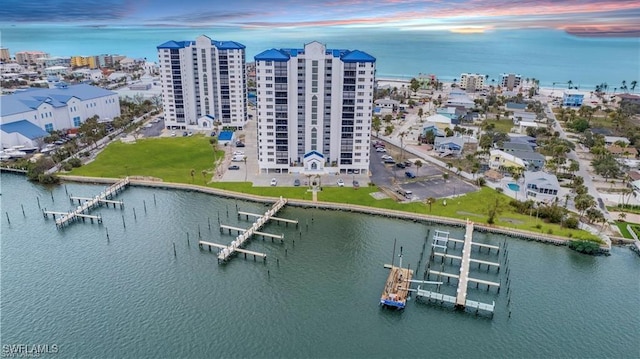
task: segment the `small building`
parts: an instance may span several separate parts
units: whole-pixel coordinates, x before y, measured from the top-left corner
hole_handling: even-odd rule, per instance
[[[617,95],[618,101],[621,104],[626,103],[640,105],[640,96],[626,93],[622,93]]]
[[[44,69],[44,71],[45,75],[50,76],[54,76],[65,75],[69,72],[69,68],[64,66],[52,66]]]
[[[531,151],[525,151],[514,150],[507,152],[514,156],[521,159],[524,162],[525,166],[528,170],[535,171],[541,170],[545,164],[545,157],[541,154],[537,152]]]
[[[632,159],[637,157],[638,153],[637,149],[635,147],[629,146],[624,147],[617,145],[614,144],[607,147],[607,151],[616,157]]]
[[[49,135],[50,134],[28,120],[21,120],[0,125],[0,132],[2,136],[2,145],[6,147],[18,146],[33,147],[38,147],[38,140]]]
[[[446,105],[449,106],[461,106],[467,109],[475,108],[475,104],[465,92],[461,91],[451,91],[447,100]]]
[[[510,153],[505,152],[500,150],[490,150],[489,168],[503,171],[507,171],[510,167],[526,169],[525,163],[521,158],[517,157]]]
[[[444,137],[445,133],[437,124],[429,122],[427,122],[423,125],[422,134],[423,135],[425,135],[430,132],[434,133],[434,136],[439,137],[437,136]]]
[[[508,102],[505,105],[505,109],[508,111],[523,111],[526,109],[527,105],[527,104],[524,103]]]
[[[532,127],[534,128],[541,127],[535,122],[520,121],[518,124],[519,128],[519,133],[523,134],[527,134],[526,133],[527,128]]]
[[[565,90],[563,93],[563,97],[562,104],[563,106],[578,107],[582,106],[584,98],[584,94],[583,93],[576,90]]]
[[[513,115],[509,117],[511,117],[514,124],[515,125],[519,125],[521,121],[522,122],[534,122],[538,119],[536,113],[523,111],[521,110],[515,110],[514,112],[513,110]]]
[[[608,146],[615,144],[617,143],[615,142],[625,143],[623,144],[628,145],[630,144],[630,140],[629,139],[625,137],[613,136],[604,136],[605,145]]]
[[[439,128],[444,129],[445,127],[449,127],[452,123],[452,119],[448,117],[440,114],[435,114],[425,118],[425,125],[430,124],[436,124]]]
[[[501,181],[504,176],[499,172],[493,169],[490,169],[484,172],[484,177],[489,181],[494,182],[496,183]]]
[[[464,138],[455,136],[445,137],[437,136],[434,141],[434,150],[439,153],[443,157],[449,155],[461,155],[464,144]]]
[[[387,113],[389,112],[393,112],[398,110],[400,103],[399,101],[387,98],[383,98],[385,99],[379,99],[374,102],[375,106],[380,108],[382,112],[386,112],[383,110],[388,110]]]
[[[556,198],[560,189],[560,186],[556,176],[542,171],[538,171],[534,172],[530,171],[524,171],[524,179],[527,197],[536,201],[551,202]]]
[[[511,141],[509,142],[504,142],[500,149],[508,153],[514,151],[528,152],[532,152],[534,151],[534,147],[529,143],[515,142]]]

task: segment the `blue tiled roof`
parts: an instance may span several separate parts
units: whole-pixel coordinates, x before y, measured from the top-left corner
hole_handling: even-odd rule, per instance
[[[270,49],[256,55],[253,57],[257,61],[280,61],[280,62],[284,61],[288,61],[290,57],[289,53],[284,49],[279,50],[275,49]]]
[[[13,133],[17,132],[26,137],[32,140],[38,138],[48,136],[48,133],[36,125],[26,120],[18,121],[0,125],[1,130],[7,133]]]
[[[245,45],[239,43],[234,41],[219,41],[211,40],[211,44],[217,48],[221,50],[236,49],[245,49]],[[195,44],[195,41],[175,41],[171,40],[157,46],[157,49],[179,49],[187,47]]]
[[[64,107],[69,100],[74,97],[83,101],[98,98],[114,95],[117,93],[102,88],[84,84],[67,86],[66,88],[40,89],[30,89],[23,91],[18,91],[11,95],[0,96],[0,116],[7,116],[37,109],[41,104],[46,102],[54,107]]]
[[[324,158],[324,155],[314,150],[312,150],[304,155],[303,158],[306,158],[313,155],[320,156],[318,157]]]
[[[375,62],[376,58],[360,50],[354,50],[352,51],[344,49],[327,49],[325,53],[334,57],[339,57],[342,61],[347,63],[362,62]],[[257,61],[288,61],[291,57],[295,57],[299,54],[304,54],[304,49],[283,48],[281,49],[272,49],[264,51],[253,58]]]
[[[375,57],[372,56],[362,51],[358,50],[354,50],[350,52],[349,52],[341,57],[342,61],[345,62],[374,62],[376,61]]]
[[[212,41],[212,45],[213,43],[217,48],[222,50],[227,49],[244,49],[247,47],[246,46],[237,42],[233,41]]]

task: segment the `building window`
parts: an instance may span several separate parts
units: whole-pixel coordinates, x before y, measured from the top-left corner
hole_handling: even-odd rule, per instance
[[[77,116],[73,118],[74,127],[80,127],[81,123],[80,118],[81,117]]]
[[[45,127],[45,131],[49,132],[50,133],[54,131],[53,125],[52,123],[48,123],[43,127]]]

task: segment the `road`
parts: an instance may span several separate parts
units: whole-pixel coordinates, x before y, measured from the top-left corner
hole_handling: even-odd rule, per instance
[[[590,163],[579,158],[574,150],[568,153],[567,158],[578,161],[580,169],[575,173],[584,179],[584,184],[587,188],[590,195],[595,199],[607,220],[612,220],[611,216],[604,205],[604,203],[592,180],[592,177],[588,170]],[[546,114],[549,119],[553,121],[554,130],[559,132],[561,138],[570,141],[567,136],[565,131],[556,119],[555,115],[552,110],[551,105],[547,104]]]

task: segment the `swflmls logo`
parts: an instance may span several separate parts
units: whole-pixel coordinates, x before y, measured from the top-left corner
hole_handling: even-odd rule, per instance
[[[56,354],[59,350],[59,346],[56,344],[48,345],[50,344],[32,344],[34,345],[26,344],[6,344],[2,346],[2,351],[0,354],[0,356],[5,357],[39,357],[44,354]]]

